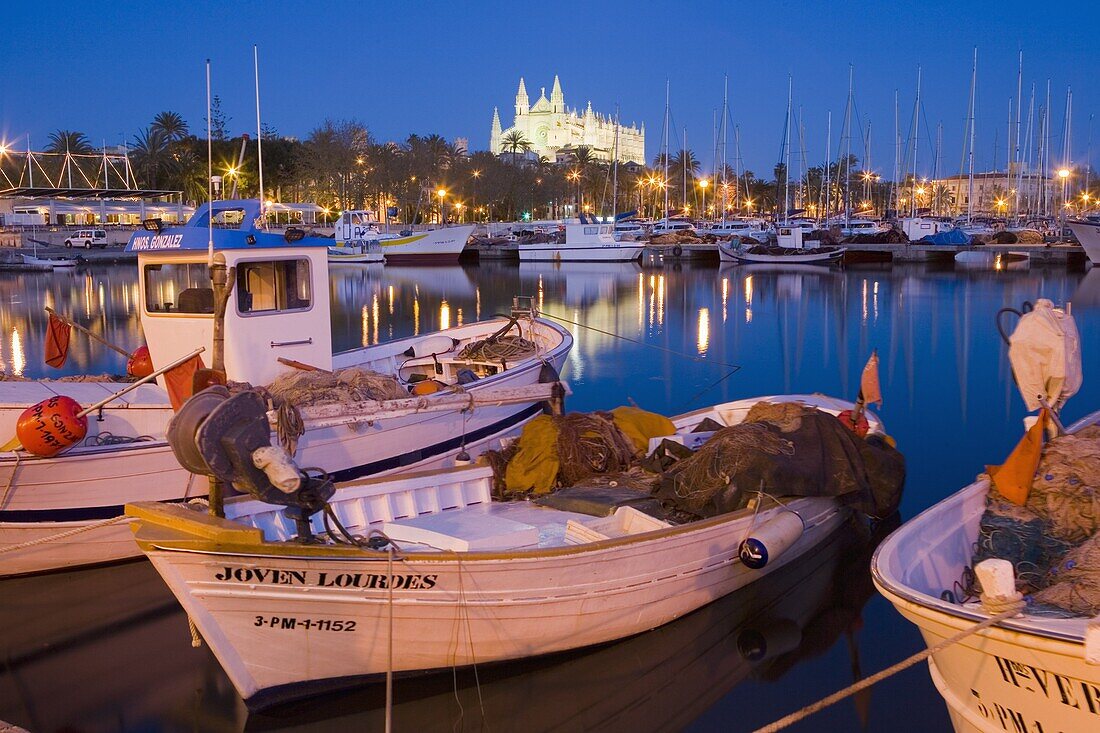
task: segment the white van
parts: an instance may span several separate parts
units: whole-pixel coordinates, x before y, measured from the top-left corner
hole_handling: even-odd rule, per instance
[[[94,229],[76,231],[64,240],[64,245],[69,248],[76,247],[82,247],[86,249],[93,247],[106,248],[108,245],[106,230]]]

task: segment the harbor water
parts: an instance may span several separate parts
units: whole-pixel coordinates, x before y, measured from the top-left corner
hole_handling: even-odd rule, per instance
[[[350,266],[333,268],[331,282],[334,347],[342,350],[508,313],[514,295],[532,295],[542,313],[566,323],[577,341],[563,373],[571,387],[570,410],[608,409],[625,403],[672,415],[714,402],[758,395],[819,392],[854,399],[864,362],[877,349],[884,403],[877,411],[907,459],[908,477],[900,514],[903,522],[968,483],[988,464],[1001,462],[1022,434],[1023,408],[993,319],[998,310],[1042,297],[1072,305],[1081,334],[1086,381],[1063,415],[1071,421],[1098,407],[1100,387],[1092,372],[1100,362],[1100,273],[1053,268],[964,270],[923,264],[810,267],[602,264],[524,265],[490,263],[459,267]],[[871,590],[867,566],[874,540],[852,529],[801,561],[679,621],[622,642],[537,660],[396,681],[393,729],[400,731],[750,730],[775,720],[923,648],[918,632]],[[150,565],[144,562],[0,582],[0,719],[34,731],[381,730],[385,712],[382,685],[374,685],[249,715],[207,647],[192,648],[185,616]],[[26,377],[123,372],[120,356],[75,334],[64,370],[43,366],[44,306],[50,306],[128,350],[141,344],[134,266],[116,265],[64,272],[0,274],[0,371]],[[948,731],[947,713],[922,663],[811,718],[791,730]]]

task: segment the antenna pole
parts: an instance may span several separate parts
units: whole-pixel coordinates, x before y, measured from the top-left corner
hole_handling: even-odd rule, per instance
[[[212,164],[211,83],[211,67],[210,60],[206,59],[207,124],[208,172],[207,180],[208,194],[208,267],[213,268],[214,264],[214,249],[212,233],[213,209]]]

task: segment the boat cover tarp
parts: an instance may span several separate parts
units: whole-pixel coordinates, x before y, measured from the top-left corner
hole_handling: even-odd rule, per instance
[[[743,423],[720,430],[692,455],[667,468],[656,495],[672,510],[694,517],[708,517],[742,508],[761,490],[773,496],[837,496],[871,517],[887,517],[897,509],[905,477],[904,457],[880,434],[863,439],[843,425],[834,415],[795,403],[761,403],[753,407]]]
[[[1039,409],[1041,396],[1056,410],[1070,397],[1078,391],[1082,383],[1082,367],[1080,339],[1074,319],[1047,299],[1038,299],[1032,311],[1023,315],[1010,338],[1009,358],[1017,385],[1029,411]]]
[[[944,232],[928,235],[918,241],[926,244],[945,245],[967,245],[971,243],[971,236],[960,228],[955,228]]]

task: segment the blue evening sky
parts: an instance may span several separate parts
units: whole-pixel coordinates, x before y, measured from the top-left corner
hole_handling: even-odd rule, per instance
[[[713,114],[721,105],[723,74],[729,74],[731,117],[741,128],[741,151],[747,167],[768,175],[780,153],[788,73],[793,74],[795,107],[802,110],[807,156],[812,163],[824,159],[826,110],[833,112],[833,148],[839,144],[849,64],[854,64],[856,109],[864,127],[871,120],[872,167],[888,176],[893,170],[894,90],[899,90],[903,136],[912,116],[917,64],[923,64],[922,173],[929,174],[937,122],[943,122],[943,173],[958,171],[969,90],[972,46],[979,46],[977,169],[992,168],[996,136],[998,164],[1003,166],[1009,98],[1016,94],[1016,51],[1024,49],[1024,105],[1034,83],[1038,110],[1051,79],[1053,147],[1059,159],[1067,86],[1074,88],[1073,143],[1075,162],[1084,162],[1091,115],[1100,110],[1095,79],[1100,65],[1100,7],[1091,2],[826,2],[513,2],[239,2],[109,3],[8,1],[0,15],[0,138],[41,149],[49,132],[61,128],[84,131],[95,144],[127,141],[160,110],[178,110],[196,130],[204,127],[204,59],[213,59],[214,91],[222,97],[232,133],[254,132],[252,43],[260,44],[263,120],[285,134],[303,137],[325,117],[360,119],[379,140],[402,139],[410,132],[469,137],[472,150],[487,147],[492,108],[499,105],[504,126],[510,126],[518,77],[525,76],[532,103],[558,72],[568,105],[582,107],[591,98],[595,110],[610,113],[618,102],[624,122],[646,122],[648,158],[659,152],[666,76],[671,82],[674,149],[686,125],[689,145],[710,168]],[[852,150],[863,157],[857,130]]]

